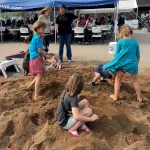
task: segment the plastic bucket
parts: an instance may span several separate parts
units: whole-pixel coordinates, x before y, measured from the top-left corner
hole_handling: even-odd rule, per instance
[[[110,42],[109,45],[109,54],[115,54],[117,42]]]

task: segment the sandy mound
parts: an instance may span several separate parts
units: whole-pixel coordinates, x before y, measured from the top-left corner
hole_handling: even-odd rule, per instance
[[[93,67],[86,67],[79,65],[70,65],[70,66],[61,71],[51,70],[45,76],[41,86],[41,94],[45,96],[42,101],[33,101],[32,99],[33,91],[27,93],[24,89],[32,79],[32,77],[27,77],[24,79],[6,80],[0,81],[0,150],[150,150],[150,132],[149,134],[150,126],[150,102],[148,101],[142,104],[138,103],[136,100],[135,92],[129,80],[128,74],[125,78],[121,88],[120,101],[114,102],[108,96],[113,92],[113,88],[106,83],[102,83],[93,88],[89,85],[93,77]],[[56,110],[59,98],[64,88],[64,86],[70,75],[77,71],[82,72],[85,79],[85,86],[80,99],[84,98],[88,99],[93,106],[94,110],[100,117],[98,121],[88,124],[93,133],[88,134],[84,132],[80,132],[80,136],[78,138],[74,137],[59,127],[56,121]],[[148,73],[140,75],[140,81],[142,85],[143,95],[150,99],[150,77]]]

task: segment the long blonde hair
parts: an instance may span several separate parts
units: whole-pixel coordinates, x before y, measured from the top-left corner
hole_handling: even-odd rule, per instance
[[[41,15],[45,14],[45,12],[51,10],[51,7],[47,6],[43,8],[39,13]]]
[[[133,34],[133,31],[131,27],[127,25],[125,25],[121,27],[120,34],[121,39],[122,38],[126,36],[127,38],[128,36]]]
[[[80,94],[80,93],[82,90],[84,86],[84,81],[83,77],[81,73],[75,73],[75,74],[71,76],[65,87],[65,90],[68,96],[73,96],[77,94],[77,95]]]

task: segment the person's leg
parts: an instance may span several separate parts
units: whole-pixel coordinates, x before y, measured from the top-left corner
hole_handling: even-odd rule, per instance
[[[114,95],[110,95],[110,98],[114,99],[112,100],[117,100],[119,96],[120,88],[120,84],[122,79],[125,74],[124,72],[119,70],[120,71],[117,71],[115,79],[114,93]]]
[[[35,91],[34,100],[36,100],[37,99],[39,95],[40,85],[42,77],[42,75],[38,74],[37,73],[35,84]]]
[[[92,82],[96,82],[99,78],[100,79],[101,76],[100,73],[95,72],[95,77],[94,77]]]
[[[46,43],[47,40],[45,36],[43,39],[43,49],[46,53],[47,48]],[[45,59],[46,61],[46,58]]]
[[[85,42],[88,42],[89,38],[88,40],[88,29],[84,29],[84,34]]]
[[[67,49],[66,54],[67,57],[69,61],[70,60],[72,59],[72,55],[71,44],[71,34],[67,34],[69,35],[65,35],[66,51]]]
[[[131,75],[131,79],[133,83],[135,90],[136,90],[137,98],[138,101],[140,102],[144,101],[142,99],[140,85],[138,80],[138,76],[136,75]]]
[[[47,35],[46,38],[46,51],[49,52],[49,48],[51,37],[50,39],[50,35]]]
[[[89,101],[85,99],[83,100],[78,103],[79,109],[79,110],[83,110],[82,109],[90,107]]]
[[[91,117],[93,114],[93,112],[91,108],[85,108],[81,110],[80,113],[80,114],[84,116]],[[81,126],[85,124],[84,122],[80,121],[79,121],[69,130],[74,131],[75,131],[81,127]]]
[[[32,88],[36,81],[37,77],[37,75],[29,85],[27,88],[28,89],[32,89]]]
[[[94,77],[92,82],[91,85],[93,86],[97,85],[94,83],[99,79],[100,79],[101,76],[100,73],[95,72],[95,77]]]
[[[63,58],[63,54],[64,44],[64,39],[65,41],[64,36],[65,35],[59,35],[59,58],[62,62]]]

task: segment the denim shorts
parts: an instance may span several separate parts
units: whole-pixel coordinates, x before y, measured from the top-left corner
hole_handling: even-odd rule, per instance
[[[66,130],[68,130],[72,128],[77,122],[73,117],[72,115],[68,120],[67,123],[63,128]]]

